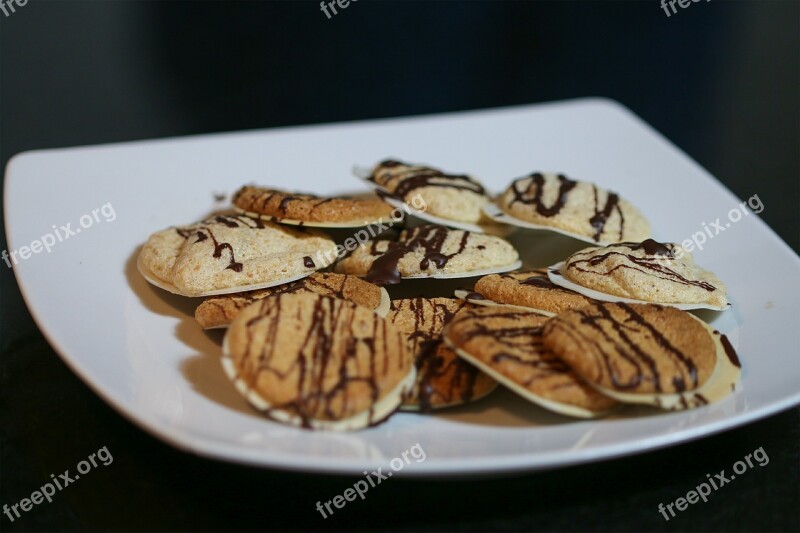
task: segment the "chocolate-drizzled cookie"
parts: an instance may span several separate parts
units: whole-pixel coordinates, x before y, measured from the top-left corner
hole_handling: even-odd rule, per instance
[[[546,269],[535,269],[524,271],[490,275],[482,277],[476,283],[474,291],[492,302],[529,308],[552,315],[557,314],[565,310],[581,307],[595,301],[574,291],[560,287],[549,280]]]
[[[705,323],[688,313],[674,308],[649,304],[599,303],[565,312],[550,320],[544,327],[543,336],[545,344],[580,376],[603,392],[626,402],[646,403],[668,408],[680,409],[708,403],[730,393],[739,377],[739,364],[734,351],[726,349],[722,336],[708,327]]]
[[[550,319],[540,315],[508,307],[483,307],[460,312],[445,329],[444,337],[447,344],[455,349],[458,355],[475,365],[524,398],[552,411],[576,417],[592,417],[602,415],[615,406],[617,402],[594,390],[542,343],[542,326]]]
[[[207,298],[195,309],[195,320],[205,329],[225,327],[246,307],[256,301],[278,294],[314,293],[350,301],[373,310],[383,315],[388,311],[388,295],[385,290],[358,277],[325,272],[317,272],[306,278],[283,285],[270,288]]]
[[[590,182],[572,180],[561,174],[536,172],[512,182],[496,203],[503,212],[525,222],[546,226],[573,233],[594,241],[604,243],[646,239],[650,233],[649,224],[642,214],[631,204],[617,194],[606,190]]]
[[[235,207],[252,215],[272,218],[279,222],[288,221],[295,223],[312,225],[359,226],[382,218],[390,219],[393,208],[378,198],[322,197],[310,194],[292,193],[276,189],[251,186],[244,186],[233,195],[233,203]]]
[[[424,202],[426,213],[451,220],[470,223],[478,223],[482,218],[481,207],[490,201],[483,186],[474,178],[461,174],[449,174],[431,167],[404,163],[393,160],[387,160],[380,163],[373,169],[369,180],[373,182],[389,192],[391,196],[416,206],[415,197],[421,198]]]
[[[496,386],[496,381],[468,363],[458,358],[451,348],[444,344],[441,335],[444,328],[458,312],[473,306],[454,298],[420,298],[393,300],[386,319],[407,335],[411,351],[415,355],[417,378],[415,386],[408,398],[403,402],[402,409],[428,411],[435,409],[462,404],[481,398],[490,393]]]
[[[297,279],[327,266],[335,255],[335,243],[318,231],[301,228],[291,228],[243,215],[230,216],[217,216],[193,225],[166,229],[150,236],[139,255],[139,269],[149,281],[178,294],[189,296],[199,296],[228,293],[265,287]]]
[[[473,272],[482,272],[488,269],[510,270],[518,266],[518,254],[511,244],[498,237],[458,230],[452,230],[442,226],[425,225],[403,230],[395,240],[383,239],[369,241],[338,262],[335,269],[339,272],[360,276],[365,276],[367,280],[379,285],[395,284],[408,277],[468,276]]]
[[[223,366],[237,388],[256,407],[275,420],[308,428],[345,430],[362,428],[384,420],[400,405],[403,397],[412,386],[416,375],[412,357],[403,334],[391,324],[368,309],[347,301],[314,294],[280,294],[255,303],[244,309],[230,325],[223,343]]]
[[[628,242],[602,247],[590,247],[571,255],[565,262],[560,275],[580,286],[606,294],[656,303],[705,304],[716,307],[727,306],[726,287],[716,275],[697,266],[690,254],[685,252],[676,244],[661,243],[648,239],[642,242]]]

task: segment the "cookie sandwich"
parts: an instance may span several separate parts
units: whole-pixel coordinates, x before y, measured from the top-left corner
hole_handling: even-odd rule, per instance
[[[599,302],[592,305],[562,313],[545,324],[543,330],[544,344],[596,390],[621,402],[653,405],[665,409],[686,409],[711,403],[731,394],[739,381],[741,363],[727,338],[690,313],[675,308],[656,305]]]
[[[458,355],[477,367],[520,396],[548,410],[579,418],[591,418],[607,414],[618,405],[616,401],[597,391],[585,382],[566,364],[545,346],[542,340],[542,328],[549,318],[531,312],[507,307],[484,307],[468,310],[458,314],[445,329],[444,335],[445,341]]]
[[[442,332],[447,324],[461,311],[473,307],[469,304],[453,298],[429,298],[420,297],[394,300],[386,319],[407,336],[410,349],[415,358],[417,377],[414,388],[402,404],[401,409],[427,411],[464,404],[482,398],[494,390],[497,384],[495,380],[457,356],[453,350],[443,342]]]
[[[416,375],[413,358],[408,348],[405,337],[398,329],[371,310],[349,301],[309,293],[305,294],[281,294],[261,300],[247,307],[233,320],[223,340],[222,367],[237,389],[256,408],[275,421],[311,429],[336,430],[354,430],[377,424],[387,418],[398,408],[413,385]]]

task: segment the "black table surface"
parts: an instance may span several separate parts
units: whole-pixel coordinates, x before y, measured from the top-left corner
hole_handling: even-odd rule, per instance
[[[0,155],[4,164],[19,151],[200,133],[485,108],[585,96],[606,96],[624,103],[678,145],[742,199],[758,194],[766,209],[759,215],[795,250],[800,246],[800,3],[793,1],[675,3],[675,13],[655,0],[637,2],[411,1],[354,0],[328,19],[317,2],[269,2],[31,1],[9,8],[0,9]],[[64,364],[33,323],[10,270],[0,266],[2,328],[0,364],[0,504],[11,506],[100,447],[106,446],[114,460],[13,521],[0,514],[1,530],[320,530],[705,530],[800,531],[800,411],[797,407],[745,426],[651,453],[543,472],[479,479],[393,479],[323,520],[314,503],[341,493],[356,479],[256,469],[197,457],[175,449],[138,429],[96,396]],[[657,510],[759,448],[770,458],[668,521]]]

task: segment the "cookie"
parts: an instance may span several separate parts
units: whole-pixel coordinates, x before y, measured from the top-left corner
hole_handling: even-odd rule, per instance
[[[448,220],[475,224],[485,219],[480,208],[491,200],[481,183],[472,177],[461,174],[449,174],[428,166],[404,163],[393,160],[385,160],[374,167],[367,179],[385,191],[392,197],[400,200],[427,214]]]
[[[400,409],[425,411],[463,404],[487,396],[496,386],[496,381],[470,364],[457,357],[454,351],[442,342],[442,330],[458,312],[473,306],[454,298],[420,298],[393,300],[386,319],[407,336],[411,351],[415,356],[417,375],[415,386],[410,395],[404,402]]]
[[[483,307],[464,311],[455,316],[444,332],[445,341],[461,357],[473,364],[522,397],[549,410],[571,416],[587,418],[603,415],[616,406],[617,402],[598,392],[587,384],[560,359],[542,343],[542,327],[550,318],[509,307]]]
[[[255,301],[279,294],[314,293],[351,301],[359,305],[371,309],[383,317],[389,309],[390,301],[386,290],[356,277],[339,274],[317,272],[306,278],[287,284],[265,289],[244,292],[208,298],[199,305],[195,312],[195,319],[204,329],[225,328],[246,307]]]
[[[549,280],[546,269],[536,269],[524,271],[499,274],[492,274],[481,278],[476,282],[474,291],[487,302],[529,308],[547,316],[553,316],[565,310],[581,307],[595,301],[574,291],[560,287]],[[473,301],[479,304],[483,302]]]
[[[242,215],[230,216],[217,216],[196,224],[166,229],[151,235],[138,256],[138,268],[148,281],[162,288],[183,296],[203,296],[236,292],[278,285],[301,278],[329,265],[336,256],[336,244],[322,233],[303,228],[292,228]]]
[[[615,301],[615,297],[662,304],[696,304],[724,310],[728,305],[726,286],[716,275],[697,266],[691,255],[675,244],[656,242],[650,238],[640,243],[623,243],[602,247],[587,248],[570,256],[551,278],[555,283],[559,283],[558,274],[573,284],[567,286],[599,299]],[[582,289],[603,293],[598,295]],[[612,298],[602,296],[609,294]]]
[[[729,342],[703,322],[689,313],[674,308],[649,304],[599,303],[565,312],[552,319],[544,326],[543,338],[546,345],[586,381],[604,393],[627,403],[651,404],[667,409],[683,409],[712,402],[730,393],[738,380],[740,364]]]
[[[276,421],[312,429],[351,430],[373,425],[385,419],[395,411],[413,384],[417,373],[403,333],[371,310],[349,301],[313,294],[280,294],[249,305],[232,322],[223,341],[223,367],[238,389],[251,404]]]
[[[235,207],[248,215],[274,220],[281,223],[322,227],[354,227],[365,226],[378,220],[391,218],[393,208],[378,198],[322,197],[310,194],[291,193],[275,189],[252,186],[244,186],[235,193],[232,200]]]
[[[562,174],[537,172],[515,180],[497,200],[499,211],[494,213],[495,220],[525,227],[529,224],[558,231],[590,242],[607,243],[630,241],[640,241],[650,236],[649,224],[642,214],[629,202],[618,195],[589,182],[571,180]]]
[[[442,226],[426,225],[403,230],[395,240],[381,239],[369,241],[355,249],[350,255],[340,260],[334,268],[337,272],[366,277],[368,281],[381,285],[395,284],[406,278],[444,277],[466,277],[513,270],[520,266],[519,255],[510,243],[498,237],[459,230],[451,230]]]

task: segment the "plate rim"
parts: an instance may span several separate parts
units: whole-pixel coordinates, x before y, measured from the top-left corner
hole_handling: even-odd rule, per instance
[[[44,338],[65,364],[96,394],[121,415],[141,429],[180,450],[204,457],[284,471],[355,476],[365,467],[384,467],[387,463],[368,458],[338,458],[335,462],[319,457],[302,457],[220,442],[202,435],[177,430],[155,417],[148,417],[114,398],[113,393],[78,360],[72,357],[51,331],[45,328],[40,309],[32,305],[28,286],[22,282],[18,265],[14,265],[12,269],[19,291],[34,322]],[[525,472],[563,467],[651,451],[727,431],[796,406],[800,403],[800,390],[768,404],[696,426],[612,444],[600,445],[578,453],[569,449],[545,452],[535,451],[498,456],[463,458],[437,458],[434,464],[423,462],[402,472],[402,476],[415,477],[500,475],[512,472]],[[399,122],[420,121],[501,113],[584,104],[604,105],[627,115],[699,170],[704,180],[710,181],[730,198],[738,199],[727,187],[670,140],[621,103],[605,97],[589,97],[485,109],[271,128],[167,137],[59,148],[27,150],[12,156],[6,163],[3,201],[6,241],[9,249],[15,249],[12,228],[17,225],[9,218],[10,190],[12,182],[16,188],[13,169],[24,159],[36,155],[68,152],[90,148],[127,146],[221,138],[233,135],[254,135],[323,128],[335,128],[345,125],[393,124]],[[800,259],[787,243],[760,217],[755,224],[772,237],[770,243],[797,263]],[[680,416],[679,412],[661,416]],[[618,421],[634,423],[636,419]],[[464,465],[465,460],[471,463],[467,469]]]

